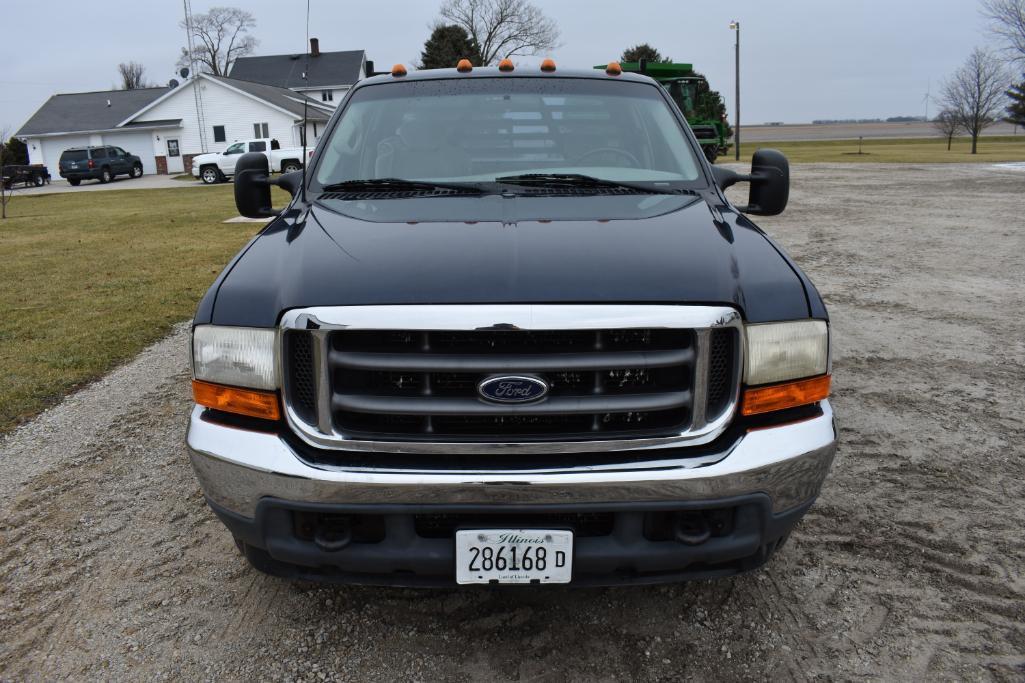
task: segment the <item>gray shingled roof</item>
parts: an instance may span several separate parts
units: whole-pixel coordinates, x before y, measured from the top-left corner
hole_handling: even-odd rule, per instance
[[[322,52],[317,56],[309,56],[307,69],[307,54],[292,54],[244,57],[236,59],[229,75],[231,78],[288,88],[320,87],[325,86],[354,85],[358,79],[365,57],[365,50],[352,50],[348,51]],[[301,78],[305,69],[307,74],[307,79]]]
[[[329,118],[329,114],[324,113],[323,106],[318,102],[301,94],[288,89],[264,84],[217,76],[208,75],[208,77],[244,91],[256,97],[293,113],[298,118],[302,118],[304,107],[301,101],[305,98],[312,105],[308,107],[308,120],[325,121]]]
[[[52,95],[21,128],[15,135],[21,137],[56,133],[107,130],[114,128],[121,122],[167,92],[170,88],[160,87],[132,90],[121,90],[60,94]]]

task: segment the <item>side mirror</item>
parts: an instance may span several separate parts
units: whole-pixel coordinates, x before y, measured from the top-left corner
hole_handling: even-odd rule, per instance
[[[789,165],[785,156],[780,151],[769,149],[759,149],[753,156],[751,174],[742,175],[721,166],[713,166],[712,170],[717,184],[724,190],[738,182],[747,182],[751,183],[748,206],[738,207],[742,212],[754,215],[777,215],[783,212],[788,202],[789,194]]]
[[[269,162],[265,155],[258,153],[248,153],[241,156],[236,165],[234,184],[235,203],[242,216],[253,218],[261,218],[273,216],[277,214],[271,206],[271,185],[269,175]]]
[[[234,190],[236,207],[242,216],[253,218],[264,218],[278,215],[280,210],[271,207],[271,185],[278,185],[294,196],[302,184],[301,171],[282,175],[275,179],[270,179],[268,156],[259,152],[242,154],[235,167]]]

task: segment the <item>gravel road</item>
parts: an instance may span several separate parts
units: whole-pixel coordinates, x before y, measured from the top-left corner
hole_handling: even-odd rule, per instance
[[[411,591],[310,586],[268,578],[249,569],[204,503],[182,448],[189,405],[184,327],[105,379],[0,440],[0,679],[227,679],[391,681],[395,680],[836,679],[856,678],[1021,680],[1025,675],[1025,462],[1025,320],[1025,227],[1021,216],[1025,176],[985,166],[844,165],[795,166],[791,208],[781,217],[760,221],[808,270],[830,304],[835,330],[835,406],[842,429],[842,448],[821,497],[790,542],[763,571],[733,579],[652,588]]]

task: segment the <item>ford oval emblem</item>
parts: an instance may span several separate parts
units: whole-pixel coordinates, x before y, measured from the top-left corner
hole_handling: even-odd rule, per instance
[[[549,390],[548,384],[539,378],[526,376],[494,376],[483,380],[478,386],[478,394],[486,400],[498,403],[524,403],[537,401],[545,397]]]

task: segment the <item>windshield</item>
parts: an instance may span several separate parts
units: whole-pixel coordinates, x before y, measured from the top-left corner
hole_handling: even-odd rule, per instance
[[[680,125],[657,86],[640,83],[602,81],[589,79],[521,78],[506,77],[416,81],[368,86],[355,91],[328,140],[324,141],[313,188],[340,183],[381,178],[453,182],[493,182],[504,177],[527,174],[579,174],[610,181],[690,184],[700,178],[699,166]]]

